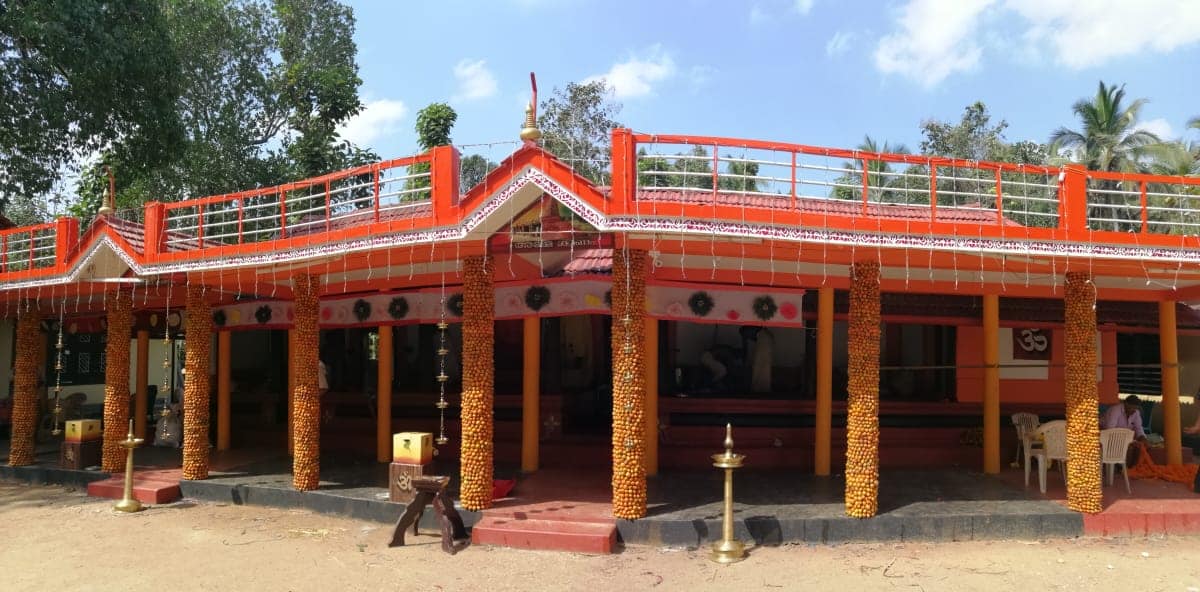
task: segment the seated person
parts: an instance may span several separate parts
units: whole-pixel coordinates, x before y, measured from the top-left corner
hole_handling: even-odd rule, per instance
[[[1146,439],[1142,424],[1142,420],[1140,412],[1140,399],[1135,395],[1128,395],[1121,404],[1110,406],[1104,414],[1101,420],[1101,429],[1122,428],[1133,430],[1135,437],[1135,441],[1142,441]]]
[[[1183,428],[1183,433],[1190,435],[1200,435],[1200,414],[1198,414],[1196,420],[1192,426]]]

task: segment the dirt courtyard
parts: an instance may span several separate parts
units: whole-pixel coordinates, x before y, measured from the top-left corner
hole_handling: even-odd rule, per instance
[[[55,486],[32,486],[0,480],[0,589],[10,592],[30,590],[171,591],[204,590],[300,591],[383,590],[444,591],[561,590],[757,590],[1073,590],[1200,591],[1199,539],[1191,538],[1041,541],[1006,541],[942,544],[910,543],[817,547],[796,545],[756,549],[746,561],[728,567],[711,564],[700,551],[633,547],[611,557],[471,547],[453,557],[443,553],[433,536],[410,537],[410,547],[388,549],[389,526],[297,511],[180,501],[128,516],[111,512],[111,501],[86,498],[81,492]]]

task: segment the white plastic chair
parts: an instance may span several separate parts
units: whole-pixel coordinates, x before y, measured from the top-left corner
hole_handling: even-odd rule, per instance
[[[1107,485],[1112,485],[1116,466],[1121,466],[1128,494],[1131,491],[1128,475],[1127,459],[1128,449],[1134,438],[1134,431],[1126,428],[1111,428],[1101,430],[1100,435],[1102,459],[1102,465],[1105,471]]]
[[[1023,460],[1026,467],[1028,467],[1032,450],[1034,443],[1032,439],[1032,435],[1040,423],[1038,416],[1032,413],[1024,412],[1016,413],[1011,416],[1011,421],[1017,432],[1017,447],[1016,456],[1014,460],[1014,466]],[[1026,472],[1026,485],[1028,485],[1028,469]]]
[[[1058,461],[1065,484],[1066,478],[1067,448],[1066,443],[1066,420],[1056,420],[1040,425],[1033,434],[1034,439],[1041,435],[1043,442],[1042,448],[1032,450],[1030,458],[1038,460],[1039,490],[1044,494],[1046,490],[1046,474],[1049,463]],[[1028,465],[1026,465],[1026,484],[1028,484]]]

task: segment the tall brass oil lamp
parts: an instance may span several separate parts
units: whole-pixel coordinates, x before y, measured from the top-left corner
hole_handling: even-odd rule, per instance
[[[712,455],[713,466],[720,469],[724,469],[725,476],[724,483],[724,510],[722,530],[722,539],[713,545],[710,555],[710,559],[715,562],[725,564],[734,563],[743,560],[746,554],[745,545],[734,537],[733,508],[733,470],[743,466],[745,455],[733,453],[732,424],[727,424],[726,428],[725,449],[724,453]]]
[[[139,501],[133,497],[132,492],[134,457],[134,449],[142,444],[145,440],[135,437],[134,428],[134,422],[131,418],[129,422],[129,430],[126,439],[120,442],[121,446],[127,450],[127,455],[124,484],[123,499],[115,504],[114,509],[118,511],[131,513],[141,511],[143,507]]]

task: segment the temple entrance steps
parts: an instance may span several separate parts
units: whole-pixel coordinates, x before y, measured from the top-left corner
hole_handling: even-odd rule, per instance
[[[618,536],[615,519],[612,515],[610,470],[582,470],[545,469],[519,477],[512,497],[497,500],[494,507],[483,511],[479,520],[472,528],[473,544],[492,545],[529,549],[565,551],[596,554],[613,553],[617,548]]]
[[[541,504],[534,504],[517,509],[487,510],[472,529],[472,544],[491,545],[525,549],[563,551],[593,554],[612,554],[617,547],[617,531],[615,520],[611,517],[581,515],[571,512],[578,507],[569,502],[549,502]]]
[[[179,482],[181,478],[181,469],[144,469],[134,471],[132,493],[134,498],[145,504],[162,504],[174,502],[182,497]],[[111,478],[90,482],[87,487],[87,496],[122,500],[124,491],[124,474],[114,474]]]

